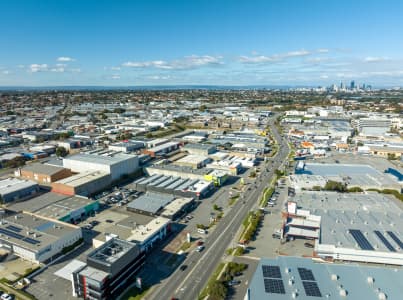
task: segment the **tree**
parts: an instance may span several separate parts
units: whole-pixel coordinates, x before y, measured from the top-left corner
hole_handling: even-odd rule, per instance
[[[225,299],[227,293],[227,289],[223,283],[219,281],[215,281],[213,282],[212,282],[210,287],[209,290],[209,299],[216,300]]]
[[[24,157],[20,156],[18,156],[4,163],[4,166],[7,168],[15,168],[20,167],[24,165],[25,165],[26,159]]]
[[[68,152],[69,153],[66,148],[65,148],[61,146],[57,147],[56,151],[56,155],[59,157],[63,157],[67,156]]]
[[[346,185],[341,182],[337,182],[335,181],[329,180],[326,184],[324,188],[324,190],[330,191],[345,192],[347,191],[347,189]]]

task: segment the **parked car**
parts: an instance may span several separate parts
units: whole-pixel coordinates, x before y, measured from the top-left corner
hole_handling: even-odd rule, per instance
[[[241,281],[237,280],[232,280],[228,282],[229,287],[230,286],[234,286],[237,285],[241,283]]]
[[[9,294],[5,293],[3,294],[2,294],[0,298],[3,300],[12,300],[13,298],[14,297]]]
[[[181,271],[184,271],[187,267],[187,265],[181,265],[180,268]]]
[[[200,247],[199,245],[196,249],[197,252],[199,252],[203,251],[205,247],[202,245]]]

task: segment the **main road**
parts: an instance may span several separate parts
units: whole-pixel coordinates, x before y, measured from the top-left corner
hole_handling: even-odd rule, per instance
[[[258,200],[268,183],[274,175],[274,170],[280,167],[284,160],[286,160],[289,152],[288,145],[286,141],[282,139],[273,123],[271,122],[272,133],[279,146],[278,153],[271,161],[261,168],[262,172],[257,177],[254,183],[250,184],[248,188],[230,211],[216,226],[215,230],[206,237],[205,242],[205,250],[199,253],[195,251],[190,253],[183,263],[187,268],[182,271],[178,269],[157,288],[144,298],[151,300],[168,300],[173,298],[177,298],[181,300],[192,300],[197,299],[199,294],[205,285],[224,255],[226,249],[234,239],[236,234],[248,212],[257,208]]]

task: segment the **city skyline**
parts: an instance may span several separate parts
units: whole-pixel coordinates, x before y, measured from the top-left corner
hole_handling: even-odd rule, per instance
[[[43,1],[39,4],[32,1],[9,1],[1,4],[0,17],[0,30],[4,43],[0,50],[0,86],[69,86],[80,85],[109,86],[221,85],[225,86],[250,85],[274,86],[278,85],[307,86],[328,85],[351,81],[366,82],[374,86],[403,86],[403,42],[397,38],[403,23],[398,14],[403,5],[400,1],[379,2],[375,1],[342,1],[327,3],[315,0],[305,4],[298,1],[285,1],[281,3],[269,1],[222,1],[212,4],[205,1],[168,1],[149,1],[145,3],[122,1],[118,4],[107,1]]]

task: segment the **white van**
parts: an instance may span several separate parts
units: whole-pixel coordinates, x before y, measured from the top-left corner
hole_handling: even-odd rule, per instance
[[[204,229],[199,228],[198,227],[197,232],[202,234],[206,234],[208,232]]]

